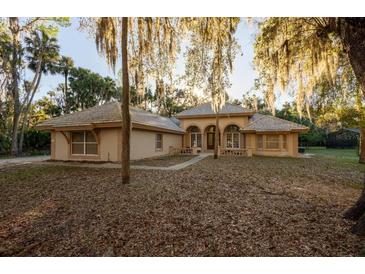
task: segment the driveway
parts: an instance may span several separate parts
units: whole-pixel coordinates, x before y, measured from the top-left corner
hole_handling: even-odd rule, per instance
[[[45,156],[41,155],[43,156],[38,156],[20,157],[16,158],[0,159],[0,169],[4,167],[12,166],[21,165],[48,160],[50,159],[50,156]]]

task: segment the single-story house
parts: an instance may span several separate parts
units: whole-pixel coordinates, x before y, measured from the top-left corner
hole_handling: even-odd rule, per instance
[[[121,129],[122,125],[120,102],[111,102],[105,104],[45,121],[37,125],[38,129],[51,131],[51,159],[55,160],[117,161],[121,161]],[[210,102],[182,112],[171,118],[164,117],[134,107],[130,107],[131,119],[131,159],[133,160],[164,155],[171,153],[192,153],[213,151],[215,143],[215,115],[212,110]],[[245,109],[240,106],[226,103],[219,115],[219,140],[220,154],[225,155],[231,154],[249,156],[253,155],[284,156],[296,157],[298,153],[298,133],[309,131],[307,127],[268,115],[263,115],[251,110]]]

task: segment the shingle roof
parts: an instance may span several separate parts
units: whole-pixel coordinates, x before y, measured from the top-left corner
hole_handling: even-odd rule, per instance
[[[204,103],[204,104],[197,106],[197,107],[186,110],[177,114],[176,117],[185,117],[189,116],[206,115],[212,115],[216,114],[212,111],[211,103]],[[220,114],[229,114],[252,113],[252,110],[245,109],[241,106],[228,103],[226,103],[220,112]]]
[[[121,122],[121,113],[120,104],[117,102],[111,102],[98,106],[92,107],[88,109],[48,120],[38,124],[37,127],[41,128],[56,127],[79,126],[86,126],[94,124],[102,123]],[[134,107],[130,107],[131,119],[132,123],[140,124],[169,130],[183,133],[185,131],[175,124],[171,119],[139,109]]]
[[[289,121],[272,116],[268,115],[266,115],[255,113],[249,120],[249,124],[241,130],[244,131],[254,131],[258,132],[273,131],[307,131],[308,127]]]

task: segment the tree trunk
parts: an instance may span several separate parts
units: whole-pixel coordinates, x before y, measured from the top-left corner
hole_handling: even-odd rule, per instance
[[[357,220],[362,216],[365,211],[365,188],[363,188],[362,192],[358,200],[354,206],[347,211],[345,212],[344,216],[346,219]],[[365,175],[364,177],[364,186],[365,184]]]
[[[130,138],[131,122],[129,110],[129,84],[128,61],[128,51],[127,47],[128,37],[128,18],[123,16],[122,21],[122,72],[123,84],[122,107],[122,184],[128,184],[130,179]]]
[[[365,128],[361,128],[360,130],[360,134],[359,149],[359,163],[365,163]]]
[[[214,155],[214,159],[218,159],[218,155],[219,139],[219,113],[216,113],[216,119],[215,134],[215,138]]]
[[[18,155],[18,130],[19,122],[21,111],[21,106],[19,96],[19,62],[20,40],[20,34],[19,21],[18,17],[10,17],[9,22],[10,30],[12,34],[12,50],[11,73],[11,91],[13,102],[14,107],[13,114],[12,137],[11,153],[14,157]]]
[[[351,66],[362,91],[363,97],[365,97],[365,20],[362,18],[339,18],[338,31],[341,37],[344,49],[348,55]],[[365,235],[365,177],[364,180],[364,188],[356,204],[345,213],[344,217],[350,219],[358,221],[356,225],[352,228],[352,232],[361,235]],[[360,141],[360,153],[359,162],[364,163],[365,157],[365,128],[361,128]]]
[[[365,20],[358,18],[341,18],[339,26],[339,33],[342,39],[343,46],[348,56],[350,63],[360,87],[364,99],[365,97]],[[359,163],[365,163],[365,128],[361,128],[360,141],[360,146]]]
[[[365,236],[365,214],[362,214],[362,215],[357,222],[351,229],[351,232],[357,235],[361,236]]]

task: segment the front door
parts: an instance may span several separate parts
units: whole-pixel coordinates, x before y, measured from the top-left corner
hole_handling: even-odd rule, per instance
[[[207,135],[207,149],[214,149],[215,141],[215,133],[213,132],[208,132]]]

